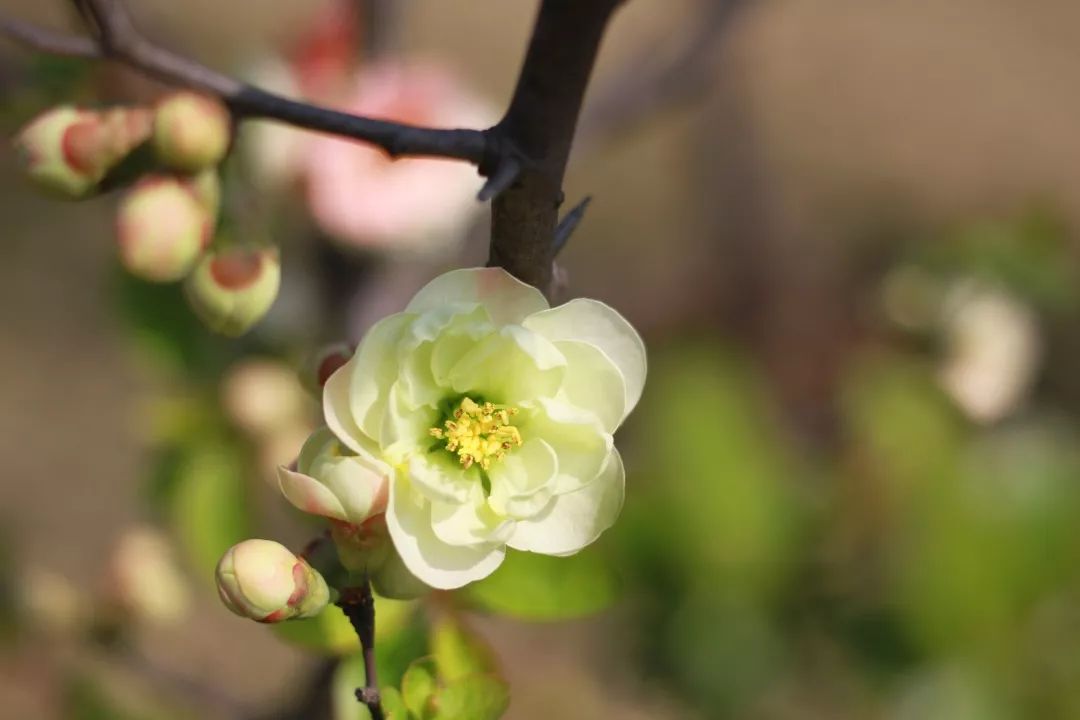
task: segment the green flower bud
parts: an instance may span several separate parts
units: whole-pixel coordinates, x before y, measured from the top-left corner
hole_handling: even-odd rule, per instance
[[[275,623],[290,619],[312,617],[320,613],[329,603],[330,595],[326,581],[307,562],[276,542],[258,539],[250,539],[235,545],[226,552],[217,566],[216,581],[220,597],[225,606],[235,614],[263,623]]]
[[[276,298],[280,281],[280,263],[276,248],[238,248],[225,249],[206,255],[185,283],[185,293],[193,310],[211,330],[228,336],[239,336],[248,330],[266,314]]]
[[[77,199],[91,195],[107,172],[132,150],[149,137],[151,117],[148,111],[138,108],[117,108],[100,113],[61,105],[44,113],[20,130],[15,139],[16,151],[22,159],[29,177],[39,188],[56,196]]]
[[[121,203],[117,216],[117,233],[121,263],[133,274],[146,280],[157,282],[169,282],[181,279],[190,272],[209,240],[211,229],[210,218],[185,181],[170,177],[152,176],[140,181]]]
[[[355,347],[343,342],[323,346],[308,358],[304,364],[300,377],[303,387],[316,396],[321,398],[324,386],[331,375],[339,368],[351,359],[355,351]]]
[[[171,167],[184,172],[193,173],[215,166],[222,161],[228,149],[231,133],[229,111],[217,100],[187,91],[182,91],[170,95],[158,104],[154,121],[153,136],[154,145],[160,159]]]

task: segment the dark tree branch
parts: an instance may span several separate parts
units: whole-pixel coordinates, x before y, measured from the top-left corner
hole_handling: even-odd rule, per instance
[[[492,234],[489,265],[501,266],[520,279],[545,291],[550,291],[558,210],[562,197],[561,187],[584,95],[605,29],[620,0],[542,0],[539,13],[517,86],[506,115],[492,131],[533,161],[493,203]]]
[[[76,0],[76,8],[92,19],[98,41],[41,29],[15,20],[0,17],[0,32],[25,45],[47,52],[89,58],[109,58],[170,84],[183,86],[220,97],[240,119],[255,118],[281,121],[302,128],[329,133],[362,141],[380,147],[392,157],[408,155],[451,158],[485,166],[495,172],[503,169],[503,159],[492,152],[487,131],[476,129],[434,129],[357,116],[285,98],[249,85],[149,42],[139,33],[119,0]]]
[[[374,599],[369,582],[365,579],[361,586],[343,590],[340,598],[337,603],[351,623],[360,640],[365,670],[365,685],[356,691],[357,699],[366,705],[373,720],[385,720],[378,685],[375,651],[375,616]]]

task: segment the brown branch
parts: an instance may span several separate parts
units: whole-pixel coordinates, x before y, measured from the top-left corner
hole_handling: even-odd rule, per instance
[[[357,699],[367,706],[373,720],[384,720],[385,716],[382,708],[378,684],[375,654],[375,616],[374,599],[369,582],[366,578],[361,586],[343,590],[340,598],[337,603],[351,623],[360,640],[365,670],[365,685],[356,691]]]
[[[561,187],[582,102],[603,34],[614,11],[622,0],[542,0],[534,31],[509,109],[491,133],[532,161],[493,203],[492,232],[489,265],[501,266],[517,277],[545,291],[549,291],[552,278],[558,210],[562,197]]]
[[[91,39],[64,34],[11,18],[0,17],[0,33],[25,46],[38,51],[55,55],[88,59],[100,58],[102,56],[95,42]]]
[[[601,87],[582,118],[580,135],[586,139],[604,138],[629,132],[642,122],[664,110],[684,104],[702,95],[711,84],[715,66],[710,60],[719,52],[722,40],[734,21],[752,0],[699,0],[699,6],[688,22],[685,31],[678,33],[680,40],[677,46],[666,51],[656,43],[649,43],[612,78]]]
[[[25,45],[47,52],[90,58],[107,58],[124,64],[169,84],[183,86],[220,97],[240,119],[255,118],[281,121],[302,128],[329,133],[366,142],[379,147],[392,157],[408,155],[451,158],[485,166],[494,172],[502,169],[504,160],[491,150],[487,131],[476,129],[435,129],[363,117],[289,99],[257,88],[151,43],[138,32],[119,0],[79,0],[75,6],[92,18],[98,41],[41,29],[15,20],[0,17],[0,32]]]

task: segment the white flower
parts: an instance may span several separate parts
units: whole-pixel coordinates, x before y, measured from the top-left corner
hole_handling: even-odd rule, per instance
[[[453,589],[491,574],[502,561],[507,547],[551,555],[572,555],[591,543],[615,521],[623,503],[624,468],[611,436],[640,399],[646,371],[645,348],[638,334],[618,313],[600,302],[582,299],[551,309],[540,292],[496,268],[457,270],[437,278],[420,291],[403,312],[385,318],[371,329],[350,361],[333,374],[324,388],[324,420],[341,446],[332,462],[323,450],[318,468],[301,457],[300,472],[281,471],[282,488],[287,498],[300,509],[354,524],[384,509],[392,541],[408,570],[433,588]],[[310,443],[314,452],[329,438],[325,434]]]

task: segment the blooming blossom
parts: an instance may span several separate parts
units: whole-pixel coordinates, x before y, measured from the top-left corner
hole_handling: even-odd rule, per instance
[[[317,224],[330,236],[354,245],[417,254],[445,251],[447,240],[460,237],[481,207],[475,199],[483,181],[471,165],[446,159],[424,158],[389,159],[381,149],[331,136],[317,136],[306,146],[303,158],[309,208]],[[362,69],[342,109],[360,115],[431,127],[452,128],[487,128],[497,118],[489,106],[466,91],[450,73],[431,65],[401,65],[388,62]]]
[[[640,398],[646,373],[645,348],[638,334],[618,313],[603,303],[582,298],[551,309],[541,293],[497,268],[455,270],[434,280],[418,293],[403,312],[386,317],[370,330],[347,363],[335,372],[324,387],[325,430],[318,431],[306,447],[297,470],[280,469],[283,494],[300,509],[355,526],[381,514],[398,555],[411,574],[435,588],[455,588],[487,576],[502,563],[507,547],[557,556],[574,554],[593,542],[616,520],[624,498],[624,468],[611,436]]]

